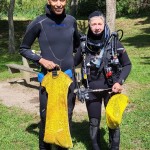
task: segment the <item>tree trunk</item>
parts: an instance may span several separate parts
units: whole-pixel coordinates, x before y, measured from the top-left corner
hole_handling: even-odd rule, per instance
[[[14,29],[13,14],[14,10],[15,0],[10,0],[9,8],[8,13],[8,17],[9,31],[9,53],[14,53],[15,51],[15,42],[14,33]]]
[[[70,13],[71,15],[75,16],[76,14],[77,7],[78,5],[78,0],[71,0]]]
[[[111,32],[114,32],[115,30],[115,26],[116,12],[116,0],[106,0],[106,21],[109,27]]]

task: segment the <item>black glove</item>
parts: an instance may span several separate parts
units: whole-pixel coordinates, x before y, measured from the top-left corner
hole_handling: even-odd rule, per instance
[[[79,88],[81,89],[78,89],[77,93],[76,93],[79,101],[81,101],[83,103],[85,103],[83,102],[89,99],[89,97],[88,90],[83,87]]]

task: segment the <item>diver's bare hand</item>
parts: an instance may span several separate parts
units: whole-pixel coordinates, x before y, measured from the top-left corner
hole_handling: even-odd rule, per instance
[[[56,64],[52,61],[47,60],[43,58],[42,57],[39,61],[39,63],[43,66],[45,67],[43,68],[49,69],[47,70],[53,69],[58,65]]]
[[[119,83],[115,83],[112,87],[112,91],[115,93],[121,93],[122,89],[122,87]]]

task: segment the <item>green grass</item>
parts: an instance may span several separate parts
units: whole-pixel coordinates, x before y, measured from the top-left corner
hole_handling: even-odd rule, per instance
[[[7,53],[3,53],[2,51],[0,58],[1,59],[0,68],[1,72],[0,70],[0,80],[6,80],[7,78],[11,78],[21,75],[19,74],[11,74],[9,73],[7,68],[6,65],[6,64],[11,63],[15,63],[20,64],[21,63],[21,59],[20,55],[16,53],[17,54],[12,54],[12,55]]]
[[[150,104],[150,39],[150,17],[142,17],[140,18],[121,18],[117,19],[116,23],[117,29],[123,29],[124,35],[122,42],[125,47],[128,54],[132,62],[132,70],[126,82],[127,92],[130,102],[124,114],[121,126],[121,150],[145,150],[150,149],[150,135],[149,137],[150,129],[150,110],[149,112]],[[39,119],[36,115],[30,115],[15,108],[8,108],[0,105],[1,118],[0,125],[0,149],[9,150],[11,146],[11,150],[34,150],[38,149],[38,130],[37,126]],[[7,38],[8,34],[7,29],[7,24],[5,21],[1,21],[0,26],[1,35],[0,44],[1,45],[0,52],[0,80],[4,80],[8,78],[12,78],[16,76],[9,74],[5,65],[7,63],[21,63],[21,56],[17,53],[13,55],[8,54],[7,49]],[[73,133],[72,135],[74,146],[73,150],[90,150],[91,144],[89,139],[88,122],[87,116],[76,116],[76,114],[73,118]],[[16,33],[15,35],[17,39],[16,44],[16,51],[18,51],[22,36],[29,21],[19,21],[15,22],[16,26]],[[105,116],[103,116],[101,124],[101,132],[102,136],[101,141],[104,150],[106,149],[108,142],[108,134]],[[87,21],[79,21],[79,29],[84,32],[86,31]],[[38,49],[38,45],[37,43],[33,45],[33,49]]]
[[[6,65],[7,64],[11,63],[22,64],[22,59],[20,54],[19,53],[19,47],[21,43],[22,39],[23,34],[24,36],[25,30],[27,26],[30,21],[14,21],[15,31],[15,44],[16,50],[15,54],[9,54],[8,51],[8,22],[5,20],[0,20],[0,46],[1,44],[0,51],[0,57],[1,61],[0,62],[0,80],[5,80],[9,78],[13,78],[17,76],[17,77],[21,75],[19,74],[11,74],[9,73],[7,68]],[[32,49],[36,50],[40,49],[39,48],[37,41],[37,39],[34,45],[33,43]]]
[[[1,113],[0,120],[0,135],[1,133],[0,142],[0,149],[3,150],[25,150],[31,150],[35,149],[36,150],[38,146],[38,126],[37,128],[38,119],[36,116],[30,115],[24,112],[19,109],[15,108],[8,108],[0,104],[0,115]]]
[[[150,105],[149,100],[150,95],[149,90],[144,90],[146,91],[140,90],[142,91],[136,91],[139,92],[134,94],[134,98],[132,99],[130,104],[124,117],[122,124],[122,136],[121,143],[122,141],[122,146],[127,149],[143,149],[141,150],[149,149],[150,145],[149,146],[150,141],[149,130],[150,132],[149,123],[149,116],[150,118],[149,109]],[[126,144],[127,143],[129,144]]]
[[[132,63],[132,69],[131,73],[128,78],[126,84],[128,88],[128,95],[130,99],[131,103],[129,105],[126,113],[125,113],[123,121],[121,126],[122,132],[121,145],[122,149],[142,150],[149,149],[150,147],[150,138],[149,134],[150,130],[149,123],[150,125],[149,117],[150,119],[150,110],[149,112],[150,104],[150,92],[149,94],[150,88],[150,34],[150,23],[149,25],[150,18],[146,17],[142,18],[129,19],[121,18],[117,20],[118,25],[118,29],[121,28],[124,30],[124,36],[122,40],[123,43],[131,59]]]

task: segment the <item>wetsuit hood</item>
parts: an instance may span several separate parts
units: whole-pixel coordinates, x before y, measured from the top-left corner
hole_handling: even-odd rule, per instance
[[[98,50],[103,48],[106,42],[106,40],[107,42],[110,36],[110,32],[109,28],[107,24],[105,24],[104,31],[101,33],[97,35],[92,32],[90,28],[91,27],[89,27],[87,35],[87,45],[89,49],[90,47],[90,51],[97,52]]]

